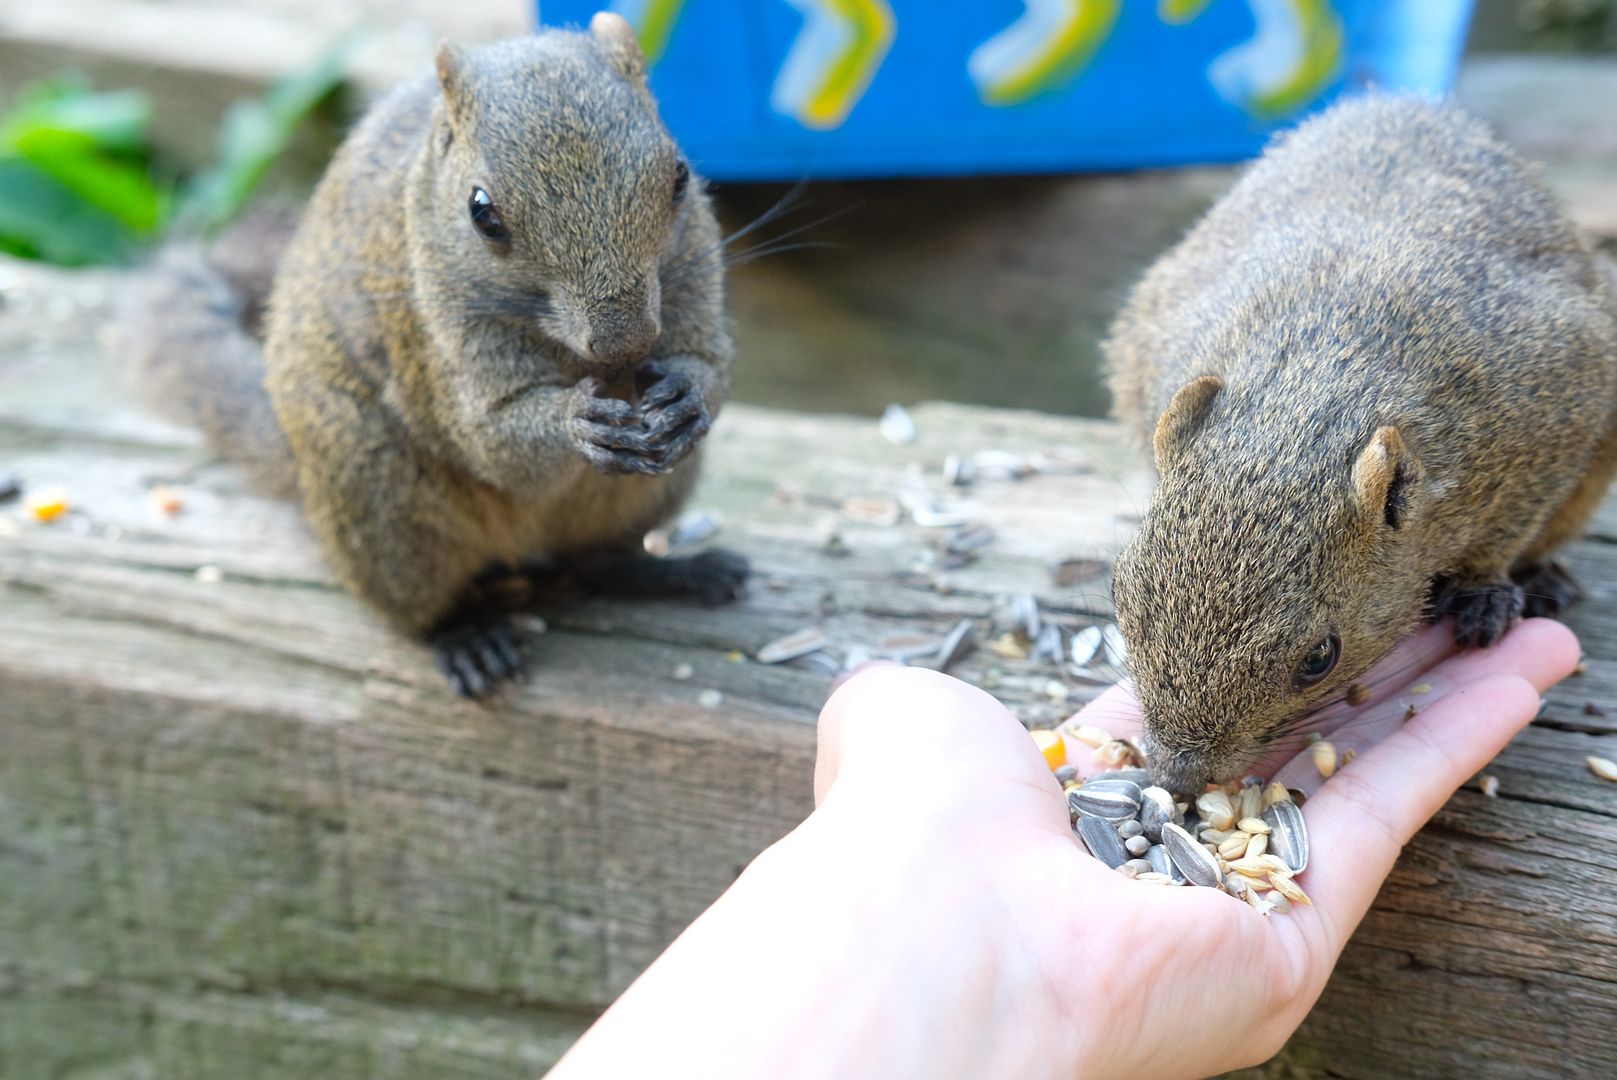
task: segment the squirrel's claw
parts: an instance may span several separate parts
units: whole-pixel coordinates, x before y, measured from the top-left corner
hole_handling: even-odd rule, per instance
[[[1528,565],[1512,573],[1512,580],[1521,587],[1524,595],[1523,613],[1525,617],[1555,617],[1582,599],[1582,591],[1568,570],[1557,560],[1550,559]]]
[[[1455,642],[1463,647],[1487,647],[1498,641],[1522,613],[1524,604],[1523,590],[1512,581],[1462,581],[1444,578],[1434,583],[1431,610],[1433,620],[1452,615]]]
[[[500,684],[517,676],[522,669],[523,661],[513,628],[505,615],[489,607],[477,605],[459,609],[440,624],[428,637],[439,667],[459,696],[476,700],[489,696]]]

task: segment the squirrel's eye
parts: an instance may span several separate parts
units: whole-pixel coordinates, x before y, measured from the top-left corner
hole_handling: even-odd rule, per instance
[[[474,187],[468,202],[470,215],[474,226],[483,238],[493,243],[505,243],[509,238],[510,234],[491,198],[487,192],[480,187]]]
[[[1294,683],[1299,689],[1320,682],[1334,669],[1340,654],[1340,638],[1333,633],[1314,644],[1297,668],[1294,677]]]
[[[689,182],[689,167],[682,161],[677,164],[673,188],[672,201],[675,206],[679,205],[685,198]]]

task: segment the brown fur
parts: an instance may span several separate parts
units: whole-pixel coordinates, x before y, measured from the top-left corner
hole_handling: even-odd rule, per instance
[[[1237,775],[1305,713],[1337,697],[1427,614],[1433,582],[1447,583],[1438,614],[1455,613],[1461,638],[1488,641],[1522,608],[1521,588],[1553,548],[1582,529],[1617,466],[1617,304],[1606,271],[1529,169],[1476,122],[1454,109],[1393,96],[1370,96],[1338,106],[1277,141],[1224,199],[1136,286],[1107,343],[1116,413],[1158,454],[1160,481],[1141,531],[1116,565],[1115,599],[1157,769],[1181,792],[1199,791],[1203,780]],[[1294,675],[1310,648],[1333,632],[1341,639],[1340,661],[1322,682],[1299,689]],[[1195,380],[1204,387],[1182,402],[1175,394]],[[1206,394],[1204,376],[1216,376],[1223,388]]]
[[[330,163],[275,274],[259,384],[231,389],[291,452],[306,515],[344,583],[412,634],[430,634],[462,604],[473,577],[492,565],[637,546],[641,535],[676,509],[697,476],[696,440],[727,397],[731,346],[724,318],[720,238],[709,201],[694,176],[682,201],[672,198],[680,156],[658,117],[632,37],[615,16],[602,15],[587,33],[551,31],[474,50],[440,49],[436,72],[397,88],[371,110]],[[643,433],[649,449],[612,457],[581,435],[601,398],[655,388],[652,372],[686,381],[703,423],[657,436],[650,410],[611,430]],[[507,244],[491,244],[474,229],[467,206],[474,185],[488,190],[510,233]],[[191,349],[175,362],[206,370],[217,360]]]

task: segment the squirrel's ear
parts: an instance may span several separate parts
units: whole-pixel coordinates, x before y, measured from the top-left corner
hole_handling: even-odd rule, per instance
[[[1153,445],[1158,470],[1163,471],[1184,442],[1195,434],[1213,401],[1224,385],[1223,379],[1212,375],[1203,375],[1189,382],[1176,393],[1159,419],[1154,432]]]
[[[622,15],[611,11],[600,11],[593,16],[590,23],[590,31],[598,44],[611,62],[627,77],[633,80],[643,80],[645,76],[645,62],[643,53],[633,27]]]
[[[1352,480],[1356,504],[1362,520],[1373,527],[1385,526],[1395,530],[1401,527],[1407,514],[1412,485],[1419,475],[1419,463],[1409,451],[1395,426],[1383,426],[1378,428],[1355,462],[1352,471]]]
[[[435,63],[438,80],[452,120],[458,123],[466,117],[470,100],[465,78],[465,59],[461,48],[448,41],[443,41],[438,44],[435,56]]]

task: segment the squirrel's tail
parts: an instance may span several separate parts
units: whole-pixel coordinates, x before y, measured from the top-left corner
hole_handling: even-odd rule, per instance
[[[258,211],[230,228],[211,244],[175,244],[164,251],[134,293],[115,336],[141,397],[170,419],[201,429],[216,452],[245,468],[257,486],[282,496],[295,490],[294,462],[264,384],[263,317],[274,273],[295,227],[295,217],[278,211]]]

